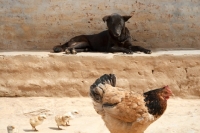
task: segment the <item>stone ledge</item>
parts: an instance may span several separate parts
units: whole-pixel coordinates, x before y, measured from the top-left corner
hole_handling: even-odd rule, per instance
[[[89,52],[85,52],[79,53],[75,55],[68,55],[63,52],[59,53],[54,53],[47,51],[0,51],[0,56],[8,56],[25,55],[29,55],[42,56],[47,57],[45,56],[56,55],[62,56],[60,55],[67,56],[99,56],[105,56],[109,58],[115,56],[152,56],[169,55],[200,55],[200,50],[192,49],[160,49],[154,49],[152,53],[153,54],[149,54],[137,53],[131,54],[115,53],[116,54],[108,53],[102,53],[94,52],[96,53]]]
[[[62,97],[65,96],[69,97],[88,96],[89,86],[100,76],[105,73],[115,73],[117,77],[117,86],[122,87],[129,90],[133,90],[141,93],[148,90],[157,88],[168,84],[176,96],[186,98],[200,98],[200,50],[166,50],[158,51],[154,51],[151,55],[141,54],[126,55],[121,53],[114,54],[100,53],[79,53],[76,55],[67,55],[62,53],[36,52],[0,52],[0,63],[1,61],[0,70],[0,96],[58,96]]]

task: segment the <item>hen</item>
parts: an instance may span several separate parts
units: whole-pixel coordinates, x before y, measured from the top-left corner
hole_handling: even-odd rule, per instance
[[[166,109],[167,105],[167,101],[172,94],[172,92],[168,86],[146,92],[142,95],[138,93],[131,91],[127,91],[121,88],[116,87],[116,78],[114,74],[105,74],[98,79],[90,86],[90,95],[94,102],[93,103],[95,109],[97,113],[101,115],[103,120],[104,120],[105,124],[111,133],[143,133],[149,125],[155,121],[163,114]]]

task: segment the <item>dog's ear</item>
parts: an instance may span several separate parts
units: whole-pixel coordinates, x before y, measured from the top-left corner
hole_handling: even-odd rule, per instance
[[[132,16],[122,16],[125,22],[129,20]]]
[[[102,18],[104,22],[108,20],[110,17],[110,15],[106,15],[108,16],[105,16]]]

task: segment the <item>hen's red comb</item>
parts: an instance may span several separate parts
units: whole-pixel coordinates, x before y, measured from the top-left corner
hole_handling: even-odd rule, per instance
[[[167,85],[163,87],[168,88],[170,87]]]
[[[167,84],[164,88],[169,92],[172,94],[173,94],[171,90]]]
[[[169,86],[167,85],[163,87],[166,88],[164,89],[170,90]]]

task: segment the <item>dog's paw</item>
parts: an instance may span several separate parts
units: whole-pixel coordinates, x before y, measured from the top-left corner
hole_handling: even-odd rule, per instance
[[[71,53],[68,48],[67,50],[66,48],[65,52],[66,54],[70,54]]]
[[[127,49],[122,52],[125,54],[133,54],[133,51],[128,49]]]
[[[144,53],[147,54],[151,54],[152,53],[151,50],[145,50]]]
[[[71,50],[71,54],[77,54],[77,52],[74,48],[72,49]]]
[[[64,51],[63,50],[61,46],[59,45],[60,46],[55,46],[53,49],[53,51],[56,53]]]
[[[84,51],[84,52],[88,52],[89,50],[89,48],[85,48]]]
[[[125,54],[133,54],[133,52],[131,51],[127,53]]]

